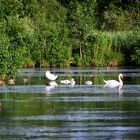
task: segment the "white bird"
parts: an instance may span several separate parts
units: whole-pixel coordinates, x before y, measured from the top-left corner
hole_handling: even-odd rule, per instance
[[[123,84],[122,77],[123,79],[123,74],[119,74],[118,77],[119,81],[115,80],[105,80],[103,81],[107,84],[105,86],[111,87],[122,86]]]
[[[70,80],[61,80],[60,82],[63,84],[71,85],[75,85],[75,80],[73,78]]]
[[[60,82],[63,84],[70,84],[71,80],[61,80]]]
[[[70,84],[71,85],[75,85],[75,81],[72,77]]]
[[[51,74],[50,71],[46,71],[45,76],[46,74],[46,78],[47,78],[51,81],[55,81],[58,77],[58,75]]]
[[[92,85],[92,81],[85,81],[85,84],[88,85]]]

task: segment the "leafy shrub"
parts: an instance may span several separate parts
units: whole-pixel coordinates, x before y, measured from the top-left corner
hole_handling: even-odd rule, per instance
[[[0,51],[1,49],[0,54],[0,78],[3,79],[10,77],[14,77],[18,72],[17,70],[24,64],[22,63],[24,59],[23,56],[22,50],[18,49],[15,49],[11,48],[11,42],[10,44],[8,36],[0,34],[0,39],[1,37],[0,44]]]

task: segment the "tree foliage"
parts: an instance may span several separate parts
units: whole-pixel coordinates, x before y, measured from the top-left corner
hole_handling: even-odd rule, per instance
[[[139,44],[140,40],[139,36],[140,28],[140,2],[137,0],[118,0],[108,0],[106,1],[98,0],[31,0],[0,0],[0,50],[1,48],[0,57],[0,74],[1,78],[6,78],[17,74],[17,69],[24,66],[61,66],[61,67],[74,65],[79,66],[88,66],[92,65],[96,66],[115,65],[126,64],[123,60],[127,60],[127,64],[136,64],[140,64],[139,59]]]

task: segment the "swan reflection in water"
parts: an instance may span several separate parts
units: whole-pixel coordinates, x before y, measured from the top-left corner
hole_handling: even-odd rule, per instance
[[[123,95],[123,85],[116,86],[112,85],[105,84],[104,87],[105,88],[107,88],[112,89],[112,90],[117,88],[118,90],[118,92],[120,96]]]
[[[123,95],[123,86],[121,86],[123,85],[119,86],[119,94],[120,96]]]
[[[50,81],[48,85],[46,85],[46,91],[48,94],[52,93],[50,91],[55,87],[58,85],[55,81]]]

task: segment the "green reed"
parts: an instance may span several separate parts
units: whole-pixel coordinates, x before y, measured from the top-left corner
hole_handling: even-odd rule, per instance
[[[130,63],[133,61],[131,56],[133,56],[137,55],[136,50],[133,51],[133,48],[136,48],[138,51],[138,43],[140,39],[139,38],[140,35],[139,32],[129,31],[119,31],[117,32],[97,32],[95,38],[95,42],[93,42],[93,56],[92,61],[94,61],[94,65],[97,66],[107,66],[105,65],[115,66],[122,65],[128,63],[128,59]],[[124,61],[125,60],[127,61]]]

